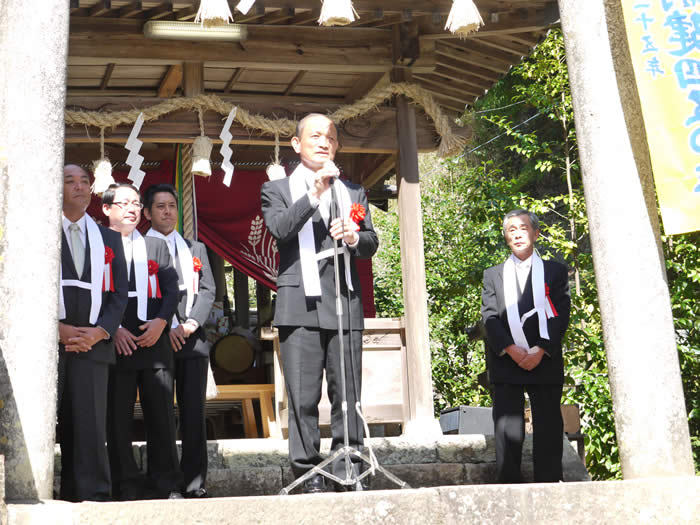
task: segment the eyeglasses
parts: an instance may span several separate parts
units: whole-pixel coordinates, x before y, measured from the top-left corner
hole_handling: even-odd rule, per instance
[[[121,202],[113,202],[112,204],[117,206],[122,209],[126,209],[130,206],[139,210],[143,208],[143,204],[139,201],[123,201]]]

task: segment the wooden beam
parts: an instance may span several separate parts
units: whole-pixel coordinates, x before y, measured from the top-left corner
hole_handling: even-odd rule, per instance
[[[242,68],[237,68],[227,83],[227,84],[224,89],[224,93],[229,93],[233,88],[233,87],[245,70],[245,68],[240,67]]]
[[[491,37],[478,39],[480,43],[486,46],[506,52],[517,57],[521,57],[529,54],[531,50],[530,46],[521,45],[498,37],[493,36]]]
[[[278,24],[281,22],[285,22],[294,18],[295,12],[294,7],[290,7],[284,8],[271,13],[266,14],[266,16],[261,19],[260,23],[265,24]]]
[[[415,75],[414,77],[423,85],[423,87],[432,93],[438,93],[445,98],[467,105],[468,95],[475,96],[479,96],[482,94],[471,90],[457,90],[449,89],[449,85],[441,78]]]
[[[479,78],[470,76],[463,73],[459,73],[451,69],[438,66],[433,73],[433,75],[439,76],[452,81],[468,86],[473,89],[475,88],[480,94],[479,96],[492,87],[493,83]]]
[[[171,66],[165,74],[158,88],[158,98],[169,98],[173,96],[178,88],[181,84],[183,79],[183,66],[179,64]]]
[[[395,168],[397,160],[397,154],[392,154],[385,159],[365,177],[361,181],[362,186],[368,189],[381,182],[390,171]]]
[[[186,21],[194,19],[198,10],[196,6],[191,6],[186,8],[181,9],[175,12],[175,20],[182,21]]]
[[[500,74],[494,72],[493,70],[477,66],[473,66],[461,61],[455,60],[439,53],[436,57],[437,64],[461,72],[472,75],[476,77],[485,79],[493,83],[500,78]]]
[[[338,130],[343,153],[374,153],[391,154],[399,150],[395,127],[396,109],[388,107],[380,107],[375,111],[348,121]],[[190,111],[176,111],[156,120],[145,123],[139,136],[140,140],[149,143],[190,143],[200,134],[197,113]],[[143,99],[132,97],[101,97],[72,99],[67,98],[67,109],[78,108],[86,110],[119,111],[146,107],[162,101],[153,98]],[[326,112],[328,106],[315,102],[302,103],[291,103],[275,106],[275,118],[297,119],[302,115],[312,112]],[[439,139],[429,118],[420,111],[418,120],[417,137],[418,148],[422,151],[434,151],[439,143]],[[234,144],[274,146],[274,137],[261,135],[235,123],[231,129]],[[86,130],[83,125],[66,127],[65,143],[99,143],[99,134],[94,130]],[[125,143],[131,130],[131,125],[117,126],[105,139],[110,143]],[[212,111],[205,111],[203,117],[206,130],[216,130],[217,134],[221,127],[222,116]],[[244,107],[253,114],[269,114],[270,105],[252,100]],[[217,144],[221,141],[210,134],[210,138]],[[287,144],[288,137],[282,137],[283,145]]]
[[[483,61],[500,63],[510,67],[513,63],[513,59],[512,55],[501,51],[493,49],[481,44],[482,40],[461,41],[449,40],[440,41],[437,49],[451,48],[459,53],[463,53],[467,56],[471,56],[479,58]]]
[[[186,97],[198,96],[204,92],[204,71],[203,62],[185,62],[183,70],[183,92]]]
[[[313,22],[316,23],[320,16],[320,9],[311,9],[313,10],[304,11],[300,13],[295,15],[296,16],[287,23],[290,25],[302,25]]]
[[[300,70],[296,75],[290,84],[288,85],[283,94],[285,96],[290,96],[294,89],[303,78],[308,71]]]
[[[112,75],[116,64],[112,63],[108,63],[106,68],[105,73],[102,79],[100,87],[101,90],[105,90],[107,88]]]
[[[350,89],[345,98],[345,101],[349,103],[362,98],[375,88],[381,85],[385,85],[389,83],[389,73],[375,73],[364,75],[361,80],[353,84],[352,88]]]
[[[135,15],[141,12],[143,9],[142,0],[137,0],[130,3],[120,8],[117,15],[118,18],[127,18]]]
[[[244,67],[290,71],[306,70],[310,71],[362,73],[367,72],[386,72],[392,67],[391,56],[391,31],[381,29],[290,26],[249,26],[245,52],[234,45],[211,42],[172,41],[148,39],[141,33],[143,22],[135,19],[114,19],[115,25],[103,24],[103,18],[88,19],[96,23],[86,23],[84,18],[78,19],[71,18],[71,29],[69,39],[69,56],[74,57],[86,57],[106,58],[118,64],[120,60],[139,60],[143,65],[153,61],[177,62],[186,61],[205,61],[210,64],[222,67]],[[435,66],[434,45],[421,45],[421,55],[412,66],[415,71],[424,72],[431,71]]]
[[[111,9],[111,0],[101,0],[91,7],[89,12],[89,16],[96,17],[101,15],[107,12]]]
[[[466,65],[476,65],[485,69],[491,70],[499,74],[507,72],[512,66],[512,62],[503,62],[495,59],[491,60],[487,58],[471,52],[462,48],[458,49],[452,47],[446,46],[441,43],[437,48],[438,57],[442,55],[454,60],[462,62]]]

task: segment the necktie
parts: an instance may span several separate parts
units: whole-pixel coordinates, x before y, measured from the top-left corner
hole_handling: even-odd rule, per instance
[[[69,227],[73,260],[77,273],[79,279],[82,275],[84,269],[85,251],[81,236],[81,228],[73,222]]]

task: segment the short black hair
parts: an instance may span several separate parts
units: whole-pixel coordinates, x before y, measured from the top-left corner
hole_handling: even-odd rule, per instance
[[[126,187],[132,189],[138,194],[141,201],[141,196],[138,188],[130,183],[115,183],[110,185],[104,192],[102,196],[102,201],[103,205],[112,205],[114,202],[115,193],[118,188]]]
[[[150,211],[154,202],[155,194],[160,193],[170,193],[174,198],[179,208],[179,201],[176,189],[172,184],[165,183],[161,183],[152,185],[144,192],[143,199],[144,208],[146,208]]]

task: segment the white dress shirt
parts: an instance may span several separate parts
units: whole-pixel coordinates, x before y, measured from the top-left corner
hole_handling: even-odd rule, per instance
[[[531,268],[532,264],[532,255],[524,260],[519,259],[518,257],[511,253],[511,257],[515,265],[516,275],[520,290],[521,294],[524,290]]]
[[[71,234],[69,228],[73,223],[62,214],[62,225],[64,233],[68,242],[68,246],[71,253],[71,257],[73,257],[72,251]],[[86,247],[87,242],[86,221],[85,214],[75,223],[80,229],[80,236],[84,247]]]

